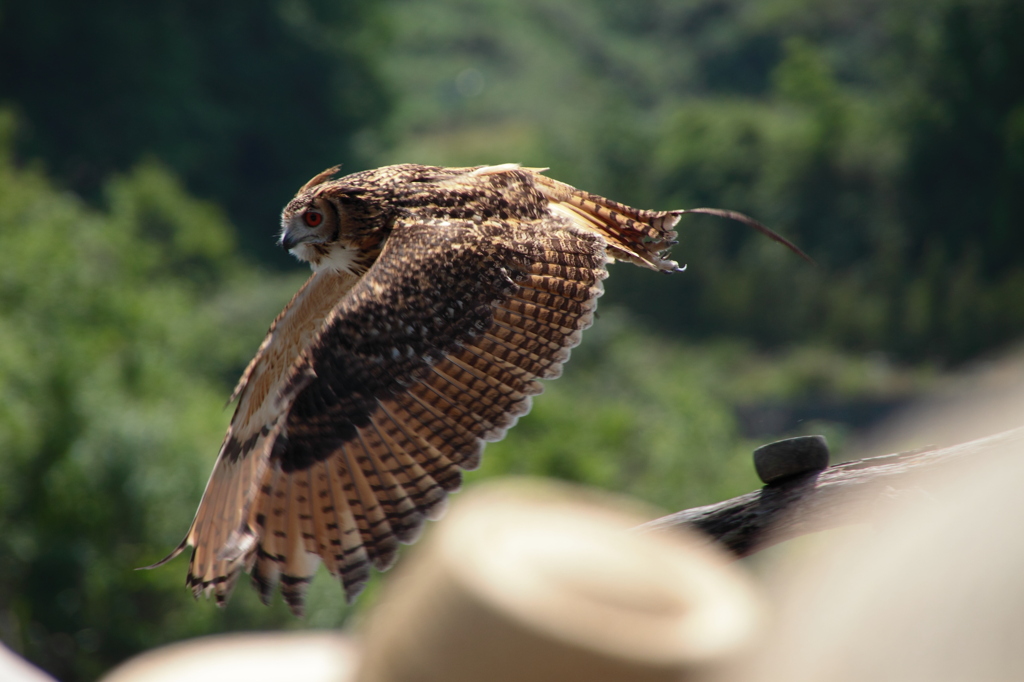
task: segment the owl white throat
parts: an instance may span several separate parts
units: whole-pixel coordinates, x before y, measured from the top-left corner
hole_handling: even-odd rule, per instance
[[[318,249],[315,245],[307,243],[300,243],[288,251],[299,260],[308,262],[313,272],[331,271],[356,275],[360,275],[362,270],[357,264],[359,251],[339,243],[332,244],[325,254],[322,248]]]

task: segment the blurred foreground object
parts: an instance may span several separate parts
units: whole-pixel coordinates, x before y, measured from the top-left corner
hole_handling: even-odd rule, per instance
[[[1024,426],[1024,342],[1007,351],[973,363],[951,377],[941,387],[868,436],[861,445],[861,451],[882,448],[908,449],[929,446],[942,447],[962,443]]]
[[[0,642],[0,680],[7,682],[54,682],[54,678],[35,666],[23,659]]]
[[[255,635],[199,640],[146,654],[120,667],[106,680],[223,679],[242,671],[252,681],[301,675],[303,679],[373,682],[492,680],[735,680],[739,681],[1024,679],[1024,589],[1018,580],[1024,568],[1024,541],[1018,529],[1024,512],[1017,481],[1024,476],[1024,427],[955,446],[845,462],[823,470],[824,439],[815,444],[816,453],[780,481],[742,497],[649,522],[649,515],[624,499],[552,482],[521,480],[484,484],[459,500],[450,515],[395,576],[368,622],[358,657],[342,635]],[[770,632],[755,642],[764,620],[758,600],[742,572],[704,538],[687,529],[712,519],[733,534],[715,536],[732,550],[738,537],[762,538],[749,551],[773,541],[839,525],[867,522],[887,529],[815,556],[797,551],[798,566],[788,565]],[[759,450],[785,460],[810,443],[806,438]],[[765,518],[783,523],[775,532]]]
[[[880,531],[862,534],[808,560],[807,552],[796,553],[779,574],[786,577],[779,591],[782,607],[760,652],[746,669],[730,676],[743,682],[883,681],[1024,680],[1024,498],[1021,494],[1024,462],[1024,382],[1008,385],[1015,375],[1008,371],[994,391],[982,391],[993,382],[978,383],[975,390],[962,392],[959,401],[946,400],[930,412],[922,410],[888,431],[893,442],[904,443],[923,434],[941,434],[944,439],[975,436],[979,427],[997,418],[1018,428],[934,452],[951,454],[944,466],[915,472],[919,494],[911,505],[899,497],[890,505],[879,499],[873,517]]]
[[[653,516],[627,499],[549,481],[518,479],[483,484],[457,500],[449,516],[397,572],[369,619],[357,651],[346,636],[336,633],[257,633],[203,638],[165,647],[131,659],[104,678],[104,682],[263,680],[418,682],[586,680],[590,682],[704,680],[752,646],[762,615],[759,601],[748,579],[729,557],[695,535],[637,533],[635,527]]]
[[[750,645],[761,613],[749,581],[727,557],[697,537],[684,534],[642,534],[630,530],[650,517],[620,499],[548,481],[518,480],[480,486],[461,499],[416,554],[400,568],[371,617],[366,632],[361,682],[550,680],[631,681],[701,679]]]
[[[222,682],[241,680],[252,682],[300,680],[304,682],[344,682],[351,679],[356,665],[356,652],[349,638],[339,633],[329,632],[303,632],[299,633],[249,633],[206,637],[182,642],[150,651],[129,660],[103,678],[103,682]]]

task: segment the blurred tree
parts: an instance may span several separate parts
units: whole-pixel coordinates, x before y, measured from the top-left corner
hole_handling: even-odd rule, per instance
[[[530,0],[512,5],[489,0],[425,3],[391,0],[391,11],[407,19],[396,26],[394,48],[383,55],[381,72],[402,96],[390,125],[392,145],[380,158],[458,164],[515,160],[548,167],[560,179],[636,205],[666,208],[712,204],[748,212],[793,238],[825,267],[814,273],[743,228],[696,217],[684,219],[679,255],[692,266],[688,274],[656,289],[638,272],[625,271],[609,289],[609,301],[627,305],[657,329],[699,337],[743,333],[771,346],[811,337],[857,349],[883,349],[906,359],[933,358],[956,363],[1024,334],[1024,299],[1013,293],[1024,279],[1019,235],[1012,229],[1024,167],[1019,26],[1022,11],[1015,0],[961,0],[839,3],[832,0],[660,0],[639,5],[618,0]],[[459,79],[472,71],[476,87],[459,90]]]
[[[1019,162],[1024,153],[1024,135],[1024,43],[1020,39],[1024,26],[1024,4],[1010,0],[971,2],[952,1],[941,18],[939,38],[921,44],[914,60],[918,89],[907,123],[910,136],[906,174],[905,197],[915,256],[921,257],[932,244],[941,243],[950,257],[980,250],[981,266],[989,277],[997,277],[1024,261],[1024,234],[1019,228],[1019,218],[1024,212],[1024,174]]]
[[[111,172],[124,171],[149,154],[179,173],[192,193],[222,203],[244,235],[242,248],[271,262],[286,262],[272,246],[279,208],[310,175],[340,162],[355,170],[366,162],[353,140],[385,119],[389,102],[372,66],[382,38],[380,18],[369,0],[233,0],[229,2],[99,0],[88,4],[66,0],[47,0],[29,3],[0,3],[0,101],[14,106],[25,124],[16,146],[21,159],[44,159],[50,172],[73,189],[95,201]]]
[[[1024,11],[1015,0],[963,0],[838,3],[833,0],[658,0],[639,6],[619,0],[439,0],[433,3],[296,0],[202,7],[164,1],[142,6],[107,0],[89,7],[48,3],[4,5],[0,18],[0,94],[21,110],[28,132],[19,139],[22,158],[42,157],[70,185],[95,197],[105,175],[150,153],[183,175],[189,190],[222,202],[245,235],[242,248],[276,264],[285,259],[272,249],[273,217],[292,190],[315,170],[341,160],[362,164],[410,161],[456,164],[508,161],[550,166],[558,178],[631,203],[661,207],[711,204],[746,210],[796,239],[826,266],[827,277],[793,274],[736,227],[704,227],[684,241],[695,287],[653,294],[633,273],[617,293],[662,329],[701,335],[742,332],[770,345],[812,335],[854,348],[882,348],[905,357],[967,358],[1024,332],[1024,306],[1012,294],[1023,278],[1024,243],[1014,227],[1024,169],[1020,28]],[[392,109],[384,92],[402,93]]]
[[[779,35],[784,27],[797,37],[782,41],[782,58],[771,73],[771,98],[726,99],[719,97],[677,102],[652,133],[657,162],[642,180],[630,173],[621,187],[626,192],[639,184],[657,185],[666,205],[720,205],[750,212],[792,237],[826,266],[823,273],[800,272],[799,264],[784,265],[754,234],[727,227],[684,229],[683,243],[693,282],[679,282],[652,296],[631,272],[621,290],[611,289],[611,300],[627,303],[663,328],[686,334],[741,333],[773,345],[809,336],[859,349],[882,348],[904,357],[961,361],[1024,334],[1024,299],[1018,293],[1024,280],[1024,245],[1010,225],[1021,209],[1020,121],[1024,98],[1022,51],[1016,39],[1024,12],[1017,3],[994,0],[941,2],[925,7],[908,0],[877,14],[886,36],[876,54],[849,51],[856,39],[835,40],[827,29],[835,8],[827,2],[801,3],[810,14],[790,23],[792,7],[762,4],[762,22],[750,24],[748,4],[735,7],[740,32],[746,24]],[[596,166],[620,155],[602,136],[594,135]],[[821,36],[813,43],[799,34]]]
[[[900,187],[908,241],[908,268],[924,273],[931,271],[935,279],[922,285],[938,294],[925,309],[911,314],[929,316],[916,340],[933,352],[968,357],[995,343],[1013,340],[1024,329],[1024,234],[1019,227],[1024,210],[1024,66],[1024,5],[1014,0],[949,0],[943,7],[934,36],[912,33],[910,69],[913,88],[904,123],[907,131],[907,160]]]
[[[171,175],[157,165],[145,165],[107,185],[109,213],[97,213],[69,193],[55,190],[40,174],[14,168],[8,151],[12,116],[0,114],[0,452],[0,637],[64,681],[91,679],[127,656],[154,645],[230,627],[273,627],[286,623],[285,610],[265,610],[244,599],[228,614],[191,602],[181,585],[182,567],[142,573],[133,570],[166,554],[186,529],[226,421],[223,405],[229,386],[219,378],[236,372],[258,343],[260,333],[288,293],[283,287],[261,284],[235,254],[233,232],[218,208],[189,198]],[[222,328],[226,319],[233,320],[230,334]]]

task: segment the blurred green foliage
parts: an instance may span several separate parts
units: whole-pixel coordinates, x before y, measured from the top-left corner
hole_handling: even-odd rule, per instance
[[[287,263],[271,243],[272,225],[285,197],[319,170],[341,163],[362,163],[354,143],[362,131],[370,131],[388,109],[388,97],[374,71],[373,55],[382,49],[383,27],[370,0],[232,0],[213,3],[190,0],[99,0],[83,3],[61,0],[0,3],[0,100],[15,108],[24,124],[16,144],[21,157],[41,161],[67,186],[92,200],[99,200],[110,173],[132,167],[144,156],[155,156],[181,176],[191,192],[224,205],[243,236],[240,248],[265,260]]]
[[[507,473],[554,476],[629,493],[670,510],[712,502],[756,487],[736,407],[750,403],[902,398],[934,380],[934,367],[972,358],[1024,332],[1024,232],[1017,229],[1024,194],[1024,6],[1015,0],[909,0],[842,3],[835,0],[452,0],[193,2],[0,3],[0,371],[0,639],[66,681],[88,680],[137,651],[199,634],[251,628],[335,627],[350,617],[339,588],[323,576],[314,583],[306,621],[295,621],[279,601],[267,610],[243,584],[226,610],[193,601],[183,586],[185,558],[155,571],[132,571],[167,554],[189,525],[229,416],[223,401],[272,320],[304,276],[271,250],[277,212],[298,185],[322,168],[344,161],[347,171],[390,162],[462,164],[514,161],[552,168],[552,176],[636,205],[663,208],[714,205],[748,212],[796,241],[823,265],[816,269],[742,227],[699,216],[684,216],[676,255],[690,266],[685,275],[663,277],[629,266],[615,265],[599,318],[565,372],[466,481]],[[799,432],[825,433],[840,452],[850,430],[834,423],[809,422]],[[373,602],[375,581],[357,608]]]
[[[63,184],[97,201],[108,175],[154,156],[179,175],[191,192],[225,206],[242,236],[239,248],[277,269],[288,262],[272,245],[272,218],[291,191],[318,169],[343,161],[351,171],[386,162],[457,164],[515,161],[551,168],[556,177],[630,203],[664,208],[712,205],[748,212],[797,241],[824,266],[810,273],[773,254],[743,229],[704,218],[686,219],[680,255],[692,265],[690,277],[654,292],[635,276],[611,295],[657,329],[694,338],[738,333],[770,346],[811,338],[857,350],[883,349],[902,358],[959,362],[1012,340],[1024,330],[1024,237],[1016,225],[1024,206],[1024,48],[1024,7],[1016,0],[910,0],[843,3],[832,0],[655,0],[638,4],[621,0],[385,0],[267,0],[206,5],[169,0],[143,4],[112,0],[89,4],[50,1],[0,4],[0,96],[22,117],[18,158],[42,161]]]
[[[262,327],[284,301],[280,287],[265,288],[237,256],[232,232],[219,208],[189,198],[171,175],[157,165],[146,165],[107,184],[108,209],[98,213],[73,195],[55,189],[38,173],[13,168],[6,147],[0,160],[0,486],[0,626],[3,639],[62,679],[90,679],[124,657],[145,648],[233,623],[237,627],[275,626],[283,614],[249,607],[221,614],[183,599],[181,567],[151,572],[134,572],[172,548],[187,525],[226,422],[224,374],[241,366],[253,345],[237,340],[237,327],[252,332],[251,313]]]
[[[1016,0],[959,0],[840,3],[833,0],[708,0],[628,2],[621,0],[545,0],[420,3],[390,0],[403,19],[395,28],[397,48],[383,57],[381,72],[403,96],[390,123],[394,143],[382,159],[451,163],[516,161],[550,167],[557,178],[638,205],[662,208],[716,206],[748,212],[795,241],[823,265],[819,271],[806,267],[744,228],[701,217],[684,218],[677,254],[691,266],[687,276],[655,288],[633,272],[608,295],[661,331],[696,339],[738,333],[769,347],[809,339],[857,350],[883,350],[903,359],[958,363],[1019,337],[1024,328],[1024,233],[1018,228],[1024,182],[1024,78],[1024,6]]]

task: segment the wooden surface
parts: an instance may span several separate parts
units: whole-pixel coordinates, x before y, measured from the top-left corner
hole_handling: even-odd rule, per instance
[[[1024,453],[1024,427],[950,447],[892,454],[840,463],[819,471],[765,486],[759,490],[715,504],[681,511],[649,522],[639,528],[645,531],[669,530],[679,527],[696,528],[715,539],[738,556],[747,556],[772,545],[802,535],[846,525],[876,520],[876,510],[902,498],[910,502],[927,499],[928,492],[921,479],[923,475],[951,466],[968,466],[975,460],[1007,448]]]

